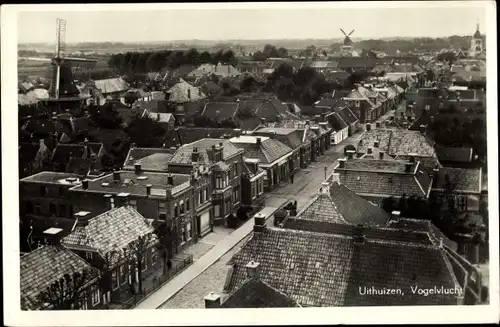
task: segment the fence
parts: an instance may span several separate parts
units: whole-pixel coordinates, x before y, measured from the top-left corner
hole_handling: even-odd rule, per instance
[[[133,295],[130,299],[120,304],[116,309],[130,309],[134,307],[138,304],[143,300],[163,286],[193,263],[193,254],[187,254],[183,255],[179,254],[172,259],[172,267],[166,270],[165,274],[157,275],[158,274],[153,274],[144,279],[142,283],[142,291],[137,294]]]

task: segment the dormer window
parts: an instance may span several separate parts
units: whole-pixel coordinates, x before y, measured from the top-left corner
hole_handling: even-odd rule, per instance
[[[354,103],[356,108],[359,108],[360,106],[360,101],[355,101]]]

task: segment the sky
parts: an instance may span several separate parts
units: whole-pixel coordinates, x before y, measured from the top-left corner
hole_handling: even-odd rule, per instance
[[[81,5],[72,10],[64,10],[62,6],[33,8],[18,11],[18,43],[54,42],[56,18],[62,18],[67,20],[66,42],[144,42],[197,39],[203,40],[266,39],[299,39],[312,38],[319,39],[342,38],[341,28],[348,32],[354,29],[353,38],[412,37],[437,37],[455,35],[473,35],[478,21],[484,34],[486,22],[486,7],[481,3],[457,3],[445,1],[440,3],[425,2],[404,8],[399,7],[387,8],[389,2],[380,3],[375,7],[373,2],[367,5],[357,2],[356,7],[340,8],[328,3],[312,5],[291,4],[271,4],[266,9],[266,3],[256,3],[239,9],[237,4],[220,4],[219,9],[213,9],[217,4],[186,4],[175,7],[167,5],[163,7],[143,5],[136,7],[121,5],[117,7],[96,7],[89,5]]]

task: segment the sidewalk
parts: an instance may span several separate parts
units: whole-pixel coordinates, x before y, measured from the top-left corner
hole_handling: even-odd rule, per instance
[[[245,237],[252,232],[254,224],[254,219],[250,219],[241,226],[222,240],[210,250],[187,268],[180,274],[175,277],[164,286],[137,305],[134,309],[156,309],[166,302],[186,285],[208,268],[221,257],[238,243]],[[265,207],[261,212],[268,217],[271,216],[278,207]]]

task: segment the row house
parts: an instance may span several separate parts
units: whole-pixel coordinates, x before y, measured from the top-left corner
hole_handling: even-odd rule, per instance
[[[228,273],[223,290],[224,294],[232,294],[251,278],[257,276],[264,282],[303,307],[364,306],[398,305],[479,304],[482,298],[481,275],[478,269],[440,242],[436,242],[427,233],[394,229],[351,225],[302,219],[287,218],[280,228],[266,226],[264,217],[257,215],[255,219],[254,231],[252,237],[228,263]],[[398,296],[388,297],[384,295],[369,294],[370,285],[374,283],[385,289],[399,289],[403,285],[417,284],[421,287],[431,288],[441,284],[444,288],[457,289],[453,294],[431,294],[424,296],[409,291],[403,291]],[[324,276],[338,276],[339,278],[325,279]],[[387,269],[388,265],[395,269]]]
[[[99,215],[92,217],[89,212],[81,212],[78,216],[78,222],[73,231],[61,240],[62,245],[79,256],[94,268],[100,271],[101,276],[100,287],[102,297],[93,299],[107,306],[113,303],[121,303],[131,298],[130,289],[157,270],[160,263],[158,249],[158,240],[151,225],[147,223],[145,218],[132,207],[124,204],[124,206],[114,208]]]
[[[353,153],[349,153],[347,159],[343,158],[339,159],[339,163],[334,169],[334,173],[338,173],[339,182],[366,199],[378,205],[382,205],[382,200],[389,197],[398,198],[404,196],[428,199],[429,197],[432,185],[432,174],[425,170],[418,161],[414,159],[409,161],[395,160],[377,160],[361,158],[354,158]]]
[[[194,169],[200,169],[202,166],[204,174],[209,174],[210,178],[209,184],[204,180],[203,185],[207,185],[206,189],[210,191],[208,195],[203,192],[196,191],[195,198],[200,199],[200,203],[204,203],[207,195],[213,208],[213,218],[210,219],[214,223],[223,223],[230,214],[237,211],[241,204],[241,174],[243,171],[243,151],[235,146],[228,139],[219,139],[205,138],[182,146],[177,149],[168,163],[168,168],[170,172],[181,173],[187,173]],[[204,214],[197,214],[202,225],[206,226],[209,217],[206,211]]]
[[[129,205],[146,218],[157,220],[167,231],[175,234],[173,247],[171,251],[175,254],[185,245],[196,241],[202,237],[203,230],[195,216],[195,200],[193,194],[193,174],[175,174],[155,173],[142,171],[140,164],[136,164],[135,171],[116,171],[111,174],[92,180],[84,180],[80,185],[73,187],[70,191],[71,199],[75,212],[89,212],[93,215],[101,214],[118,206]],[[204,191],[204,202],[208,202],[208,189]]]
[[[276,139],[263,136],[254,136],[242,135],[242,136],[231,138],[229,141],[244,152],[244,157],[247,159],[255,159],[259,160],[259,167],[263,168],[266,172],[264,179],[264,191],[269,192],[280,184],[288,182],[290,175],[290,158],[293,154],[293,149],[284,144]]]
[[[191,77],[201,77],[213,74],[220,78],[233,77],[239,76],[242,73],[238,69],[231,65],[225,65],[218,63],[217,65],[207,64],[202,64],[196,69],[191,72],[186,76]]]
[[[255,136],[263,136],[273,138],[293,149],[293,153],[290,157],[289,168],[290,166],[290,173],[297,173],[301,168],[305,168],[309,165],[310,161],[310,155],[308,155],[310,151],[310,144],[304,144],[302,141],[302,133],[298,130],[294,129],[278,128],[273,128],[265,127],[267,128],[262,128],[255,131],[250,135]]]
[[[51,157],[52,170],[59,172],[75,173],[84,176],[90,175],[95,176],[99,176],[102,168],[101,159],[105,151],[103,143],[97,143],[89,142],[86,138],[83,143],[77,144],[68,144],[60,143],[55,147]]]
[[[91,266],[90,264],[73,252],[59,245],[51,245],[41,247],[31,252],[20,257],[20,298],[21,310],[61,310],[78,309],[82,310],[102,308],[101,293],[99,285],[99,271]],[[55,303],[59,300],[64,300],[60,297],[50,299],[41,294],[47,291],[51,286],[57,283],[67,275],[73,277],[76,273],[85,276],[77,290],[76,301],[72,301],[66,298],[63,303]]]
[[[251,206],[263,199],[264,189],[264,181],[267,175],[266,171],[260,167],[260,160],[253,158],[244,158],[243,168],[243,172],[241,178],[241,190],[242,188],[241,197],[241,205]]]
[[[330,113],[325,115],[325,119],[332,127],[334,131],[332,134],[333,144],[337,144],[344,140],[348,137],[354,135],[359,129],[359,120],[349,106],[342,106],[334,109],[334,111]]]
[[[190,108],[193,107],[195,108],[201,106],[205,102],[206,96],[201,90],[201,88],[193,86],[181,78],[178,83],[172,86],[167,92],[167,99],[168,103],[174,107],[174,115],[177,121],[181,121],[190,114]]]

